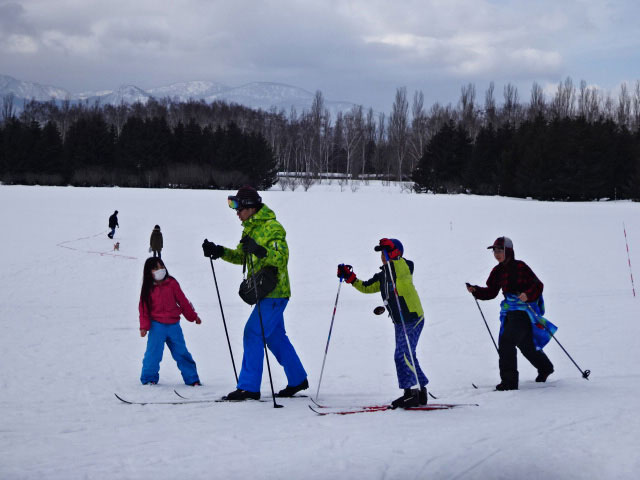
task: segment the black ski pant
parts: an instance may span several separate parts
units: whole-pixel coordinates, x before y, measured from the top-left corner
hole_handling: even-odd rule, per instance
[[[501,381],[511,387],[518,387],[519,374],[517,368],[517,354],[516,347],[520,350],[524,357],[537,369],[539,373],[546,373],[554,371],[553,365],[546,355],[542,350],[536,350],[533,340],[532,325],[529,315],[525,311],[515,310],[517,311],[508,312],[504,322],[502,334],[499,339],[499,365]]]

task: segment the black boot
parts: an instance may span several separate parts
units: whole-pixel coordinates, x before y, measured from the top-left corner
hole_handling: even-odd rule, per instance
[[[419,395],[419,402],[421,406],[425,406],[428,402],[428,398],[426,386],[422,386],[420,390]]]
[[[535,379],[536,382],[542,383],[546,382],[547,378],[555,371],[552,369],[550,371],[542,372],[539,371],[537,376]]]
[[[500,384],[496,385],[495,390],[498,391],[518,390],[518,385],[516,384],[507,383],[503,381]]]
[[[298,392],[309,388],[309,384],[307,379],[306,379],[297,386],[291,386],[287,385],[287,387],[279,391],[276,395],[276,397],[292,397]]]
[[[404,389],[404,394],[400,397],[393,401],[391,405],[393,409],[399,408],[403,408],[416,407],[420,405],[420,393],[418,390],[410,389]]]
[[[254,400],[260,400],[260,392],[254,392],[238,389],[221,398],[224,400],[233,401],[241,401],[253,399]]]

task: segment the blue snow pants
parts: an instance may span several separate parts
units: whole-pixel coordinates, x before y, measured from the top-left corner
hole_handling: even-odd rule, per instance
[[[283,313],[288,303],[289,298],[264,298],[259,302],[267,347],[272,352],[279,364],[283,366],[289,386],[297,386],[306,379],[307,374],[296,352],[287,335],[285,330]],[[245,326],[243,341],[244,350],[241,371],[239,377],[237,388],[252,392],[259,392],[262,378],[264,354],[264,347],[258,311],[258,306],[256,304]]]
[[[403,389],[407,389],[413,387],[416,383],[416,377],[411,364],[411,358],[404,333],[403,327],[401,323],[394,323],[395,331],[396,347],[394,355],[398,379],[399,387]],[[417,371],[420,387],[427,385],[428,381],[419,364],[416,354],[416,349],[418,341],[424,325],[424,320],[420,319],[417,323],[405,323],[407,336],[409,340],[413,357]]]
[[[184,382],[189,385],[199,381],[196,364],[186,346],[182,330],[179,322],[174,324],[164,324],[152,320],[150,329],[148,333],[147,347],[142,364],[142,370],[140,379],[143,384],[151,382],[158,382],[160,365],[163,356],[164,346],[166,343],[182,375]]]

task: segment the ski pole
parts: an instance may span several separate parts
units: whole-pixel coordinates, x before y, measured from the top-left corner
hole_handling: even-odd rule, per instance
[[[484,322],[495,348],[498,354],[499,354],[499,350],[497,345],[492,334],[485,317],[482,311],[477,299],[476,300],[475,296],[473,297]],[[468,283],[466,283],[466,286],[468,287],[472,286]]]
[[[630,260],[629,250],[627,238],[626,229],[624,222],[623,223],[623,228],[625,239],[626,248],[630,273],[633,296],[635,297],[636,296],[632,271]]]
[[[539,316],[536,313],[528,303],[527,307],[533,315],[538,321],[538,324],[542,325],[552,338],[557,342],[560,347],[576,367],[581,373],[584,379],[588,380],[591,372],[588,369],[583,371],[574,360],[558,340],[555,336],[544,323],[538,320]]]
[[[272,377],[265,335],[263,322],[261,312],[260,303],[260,299],[258,298],[257,283],[256,281],[252,257],[252,254],[248,254],[251,272],[250,273],[253,279],[253,283],[256,297],[256,304],[260,325],[267,366],[269,378],[273,401],[274,408],[281,408],[284,406],[276,403],[276,398],[274,390]]]
[[[238,382],[238,377],[233,355],[225,318],[219,290],[217,280],[213,263],[213,260],[210,256],[211,267],[212,271],[218,299],[222,318],[229,349],[233,368],[236,382],[236,385]]]
[[[383,250],[386,261],[386,264],[392,284],[394,290],[394,294],[396,301],[397,306],[399,313],[405,339],[409,353],[410,357],[411,364],[415,378],[418,391],[418,395],[421,388],[417,372],[417,370],[412,350],[409,340],[402,312],[401,305],[399,300],[399,296],[394,278],[393,277],[390,261],[388,253],[386,250]]]
[[[316,403],[319,397],[319,392],[326,360],[328,350],[334,322],[341,286],[343,282],[343,277],[340,277],[339,285],[334,306],[333,312],[331,320],[329,332],[325,349],[322,365],[321,371],[318,384],[316,395]]]

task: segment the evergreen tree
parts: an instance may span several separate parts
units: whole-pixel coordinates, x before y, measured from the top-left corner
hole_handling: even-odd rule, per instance
[[[450,121],[444,125],[431,139],[426,146],[425,152],[413,173],[412,178],[415,183],[414,189],[419,192],[431,191],[435,193],[446,193],[460,191],[462,181],[463,169],[471,164],[472,152],[471,140],[466,130],[462,127],[456,127],[454,123]]]
[[[497,171],[497,160],[500,156],[500,146],[498,143],[497,134],[493,124],[489,124],[480,128],[475,140],[472,151],[472,158],[470,167],[467,171],[467,179],[466,184],[472,193],[485,194],[496,194],[495,179]]]
[[[98,114],[94,114],[87,117],[80,118],[70,125],[65,141],[66,173],[69,175],[80,169],[90,167],[99,167],[110,171],[114,166],[115,140],[115,131],[107,125],[102,116]]]
[[[49,174],[61,174],[64,166],[64,150],[61,135],[55,123],[50,120],[45,124],[40,137],[40,141],[36,147],[38,158],[39,156],[40,171]]]

